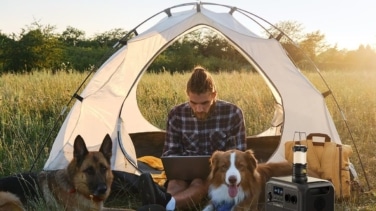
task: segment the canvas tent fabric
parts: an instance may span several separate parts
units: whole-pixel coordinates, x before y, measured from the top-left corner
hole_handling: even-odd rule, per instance
[[[218,32],[246,58],[261,75],[272,92],[279,110],[275,119],[278,123],[275,127],[280,126],[281,119],[283,119],[283,130],[281,136],[281,143],[269,161],[279,161],[284,160],[284,142],[292,140],[296,131],[311,133],[322,133],[327,134],[338,143],[342,143],[321,93],[315,88],[292,62],[279,42],[275,38],[266,39],[257,35],[245,27],[230,12],[217,12],[207,9],[201,4],[186,10],[173,13],[166,17],[144,32],[131,39],[101,66],[80,95],[83,99],[76,101],[66,118],[53,144],[49,157],[44,166],[44,170],[52,170],[64,168],[72,157],[74,138],[79,134],[85,139],[88,149],[93,150],[98,149],[105,134],[109,133],[114,141],[112,163],[113,170],[137,173],[136,152],[129,134],[132,133],[161,130],[150,123],[143,117],[138,107],[136,97],[136,87],[144,72],[156,57],[179,37],[201,27],[207,27]],[[268,131],[258,135],[269,135]]]

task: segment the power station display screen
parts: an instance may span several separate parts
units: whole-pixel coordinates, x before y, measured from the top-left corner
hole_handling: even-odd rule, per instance
[[[283,196],[283,188],[275,186],[273,188],[273,193],[276,195]]]

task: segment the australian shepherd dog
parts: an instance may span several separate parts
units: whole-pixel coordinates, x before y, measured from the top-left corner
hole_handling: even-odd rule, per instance
[[[222,211],[226,210],[230,211],[247,210],[257,210],[264,200],[265,184],[271,177],[278,176],[286,176],[292,174],[292,165],[287,162],[273,163],[267,163],[259,164],[252,150],[243,151],[235,150],[231,150],[227,151],[218,151],[214,152],[210,160],[211,166],[211,171],[208,177],[209,193],[208,191],[210,201],[203,211]]]

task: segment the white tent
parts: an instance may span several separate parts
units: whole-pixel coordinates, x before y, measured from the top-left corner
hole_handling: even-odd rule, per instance
[[[252,32],[233,16],[235,11],[244,14],[244,10],[226,6],[229,10],[225,12],[215,12],[206,8],[204,3],[191,3],[183,6],[190,6],[187,10],[171,13],[172,7],[162,12],[168,15],[147,30],[131,39],[101,66],[80,95],[80,99],[76,101],[65,120],[55,140],[49,157],[44,167],[45,170],[61,169],[66,166],[68,162],[72,157],[74,139],[79,133],[86,141],[89,149],[98,149],[105,134],[109,133],[114,141],[112,164],[113,170],[136,173],[136,151],[129,134],[148,131],[161,131],[143,117],[138,107],[136,97],[136,90],[137,84],[148,67],[159,54],[181,36],[201,27],[207,27],[218,32],[246,58],[262,76],[274,95],[277,106],[275,121],[283,121],[283,129],[281,135],[281,142],[275,153],[271,156],[270,161],[284,160],[284,142],[292,139],[296,131],[302,131],[306,133],[327,133],[335,142],[342,143],[322,95],[305,77],[289,58],[279,42],[273,38],[263,38]],[[268,131],[258,135],[271,135]],[[268,130],[275,131],[275,127]]]

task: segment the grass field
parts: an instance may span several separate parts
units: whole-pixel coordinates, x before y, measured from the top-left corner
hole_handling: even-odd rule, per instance
[[[60,114],[65,105],[71,106],[68,102],[79,85],[86,76],[76,73],[61,73],[53,75],[45,72],[40,72],[32,75],[1,75],[0,81],[0,177],[15,173],[29,171],[34,164],[34,172],[42,169],[52,145],[53,140],[64,118]],[[338,111],[337,106],[332,97],[328,96],[327,103],[343,143],[351,145],[354,151],[351,159],[359,175],[361,183],[367,192],[353,197],[350,201],[335,204],[338,210],[376,210],[376,198],[373,190],[368,190],[368,182],[371,188],[375,186],[376,164],[375,148],[376,142],[376,70],[369,71],[348,72],[330,71],[322,73],[334,94],[343,112]],[[268,128],[270,120],[273,116],[273,99],[271,93],[258,75],[247,73],[222,73],[213,75],[217,83],[219,92],[219,98],[236,103],[244,110],[248,135],[254,135]],[[138,90],[140,108],[145,117],[153,124],[164,129],[167,112],[174,105],[186,100],[185,91],[185,84],[189,75],[185,74],[181,75],[177,74],[172,76],[166,73],[158,75],[148,74],[143,77]],[[318,76],[312,73],[306,75],[318,88],[322,92],[328,91]],[[35,162],[40,151],[40,158]],[[342,120],[344,115],[346,121]]]

